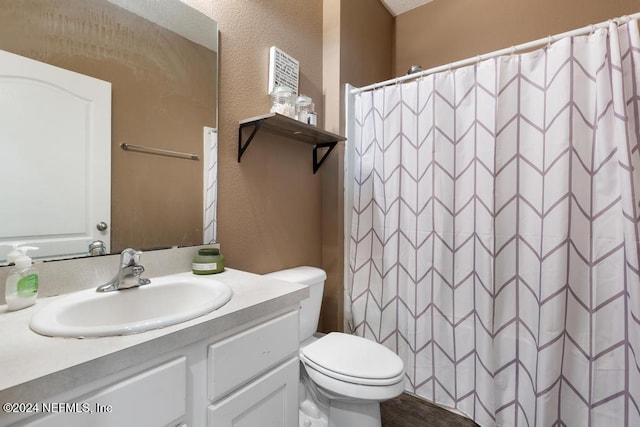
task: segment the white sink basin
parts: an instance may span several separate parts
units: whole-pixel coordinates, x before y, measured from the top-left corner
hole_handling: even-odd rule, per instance
[[[52,302],[34,314],[30,322],[30,328],[37,333],[48,336],[77,338],[114,336],[138,333],[179,323],[198,317],[219,308],[230,300],[233,292],[228,285],[214,279],[194,276],[169,276],[151,279],[151,283],[137,288],[103,293],[98,293],[93,289],[81,291]]]

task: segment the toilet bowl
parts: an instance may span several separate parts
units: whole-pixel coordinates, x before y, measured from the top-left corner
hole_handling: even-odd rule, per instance
[[[300,360],[301,364],[300,399],[300,427],[381,427],[379,402],[399,396],[404,391],[404,366],[402,361],[395,353],[378,343],[358,336],[337,332],[333,332],[326,335],[315,334],[318,322],[326,273],[320,269],[312,267],[298,267],[267,274],[271,278],[308,285],[310,289],[310,297],[302,302],[300,308]]]

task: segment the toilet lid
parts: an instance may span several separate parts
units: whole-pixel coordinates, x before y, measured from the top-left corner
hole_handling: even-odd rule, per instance
[[[359,383],[358,379],[369,380],[363,382],[372,383],[378,382],[385,384],[399,381],[398,377],[402,377],[404,370],[403,362],[396,354],[382,345],[375,342],[355,335],[333,332],[317,340],[300,350],[302,360],[328,375],[340,379],[347,380],[352,379]]]

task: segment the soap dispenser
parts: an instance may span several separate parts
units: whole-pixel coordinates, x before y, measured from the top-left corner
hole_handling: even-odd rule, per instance
[[[5,298],[7,305],[9,311],[17,310],[28,307],[35,304],[38,292],[38,273],[32,264],[32,260],[27,254],[27,250],[37,250],[37,247],[23,246],[16,249],[21,253],[15,259],[15,264],[12,268],[6,280],[5,293]]]

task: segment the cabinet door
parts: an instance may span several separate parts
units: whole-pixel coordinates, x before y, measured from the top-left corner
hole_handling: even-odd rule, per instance
[[[225,399],[209,407],[208,420],[209,427],[298,427],[298,394],[299,362],[297,358],[293,358],[244,387],[238,390]]]
[[[89,396],[65,403],[51,404],[43,412],[57,412],[42,418],[27,421],[26,425],[32,427],[102,427],[113,426],[121,427],[164,426],[176,422],[186,414],[186,357],[182,357],[116,383]]]

